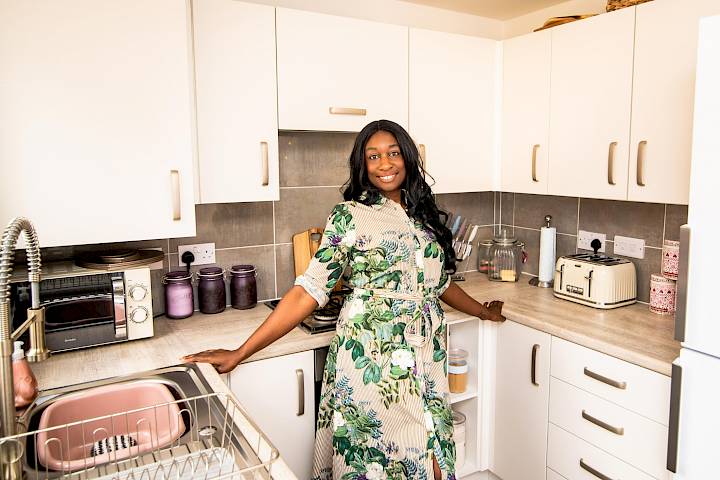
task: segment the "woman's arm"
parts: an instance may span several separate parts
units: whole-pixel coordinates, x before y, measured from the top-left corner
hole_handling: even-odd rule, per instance
[[[273,312],[269,316],[241,346],[234,350],[217,349],[200,352],[182,357],[182,361],[208,363],[212,364],[219,373],[226,373],[232,370],[240,363],[255,353],[276,341],[294,328],[305,318],[313,312],[318,305],[317,301],[300,286],[293,286],[284,296]]]
[[[484,320],[499,321],[504,321],[505,317],[501,314],[502,310],[503,302],[496,300],[482,304],[471,297],[452,281],[449,286],[440,297],[441,300],[453,308],[460,311],[480,318]]]

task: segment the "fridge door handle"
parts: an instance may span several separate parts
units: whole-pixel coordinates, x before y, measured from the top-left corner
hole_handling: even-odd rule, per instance
[[[681,396],[682,372],[682,367],[674,363],[672,367],[670,408],[669,421],[669,429],[666,466],[669,471],[673,473],[677,473],[678,441],[679,435],[680,400]]]
[[[674,338],[682,343],[685,339],[687,307],[688,277],[689,261],[690,250],[691,230],[689,225],[685,224],[680,227],[680,256],[678,270],[676,311],[675,318],[675,329]]]

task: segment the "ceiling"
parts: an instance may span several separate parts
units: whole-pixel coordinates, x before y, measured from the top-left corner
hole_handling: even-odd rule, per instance
[[[501,20],[506,20],[549,7],[566,1],[568,0],[402,0],[407,2],[450,10]]]

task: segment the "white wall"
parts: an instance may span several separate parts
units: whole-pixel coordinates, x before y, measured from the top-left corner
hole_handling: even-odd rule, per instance
[[[317,12],[413,27],[497,39],[503,39],[503,22],[498,20],[395,0],[245,0],[250,2]]]
[[[532,32],[536,28],[542,26],[546,20],[552,17],[598,13],[605,13],[605,9],[607,4],[607,0],[571,0],[566,2],[559,4],[518,17],[508,20],[504,22],[504,38],[509,38]]]

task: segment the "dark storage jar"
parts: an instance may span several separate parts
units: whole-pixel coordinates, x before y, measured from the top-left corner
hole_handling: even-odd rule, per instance
[[[232,307],[236,309],[248,309],[254,307],[257,303],[256,271],[254,265],[236,265],[231,267],[230,272],[230,281],[231,303]]]
[[[224,270],[219,267],[206,267],[199,270],[197,274],[198,280],[198,291],[199,309],[202,313],[209,314],[213,314],[223,312],[226,306],[226,296],[224,276]]]
[[[193,315],[194,303],[192,281],[192,274],[186,271],[171,271],[164,275],[162,281],[164,285],[165,301],[165,314],[168,318],[175,319],[182,319]]]

